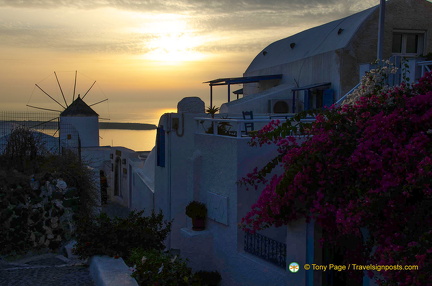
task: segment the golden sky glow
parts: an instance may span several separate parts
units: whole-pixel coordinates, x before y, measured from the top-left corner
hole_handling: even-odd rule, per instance
[[[139,34],[146,35],[150,34],[152,36],[143,44],[148,48],[148,52],[142,55],[143,59],[168,65],[177,65],[184,62],[205,60],[206,56],[195,49],[205,44],[205,37],[194,34],[197,33],[189,26],[187,17],[175,14],[158,14],[156,15],[149,15],[146,17],[149,21],[133,31]]]
[[[78,71],[79,94],[94,81],[98,82],[87,98],[90,104],[107,97],[109,103],[94,109],[102,115],[110,117],[112,121],[129,121],[155,123],[164,110],[173,110],[182,98],[188,96],[199,96],[209,105],[209,87],[201,82],[217,78],[241,76],[255,56],[266,46],[272,42],[317,25],[343,17],[378,4],[378,0],[355,1],[311,0],[306,3],[302,0],[232,1],[224,0],[218,1],[184,0],[162,1],[140,0],[110,0],[96,1],[80,0],[70,1],[28,0],[24,1],[0,0],[0,110],[26,110],[26,104],[39,105],[49,108],[57,107],[34,86],[38,82],[57,97],[62,98],[52,72],[56,71],[70,98],[72,94],[71,88],[75,71]],[[215,104],[219,105],[226,100],[226,89],[222,87],[215,90]]]

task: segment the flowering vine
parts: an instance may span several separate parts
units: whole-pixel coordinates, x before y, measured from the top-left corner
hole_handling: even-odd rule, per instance
[[[263,130],[257,133],[250,145],[276,144],[279,154],[260,170],[256,169],[240,182],[256,186],[260,183],[266,183],[258,200],[240,223],[245,231],[254,231],[271,226],[281,226],[301,218],[312,219],[323,228],[323,239],[330,245],[339,245],[348,239],[357,238],[361,245],[356,253],[346,252],[346,261],[353,263],[353,257],[363,263],[386,265],[419,265],[418,271],[381,271],[377,279],[380,285],[432,285],[432,152],[432,73],[428,73],[414,85],[403,84],[395,87],[387,87],[373,76],[395,71],[391,67],[367,76],[359,90],[341,107],[332,106],[329,110],[304,112],[285,122],[272,122]],[[276,166],[283,166],[283,172],[267,179]],[[317,117],[313,123],[303,122],[310,115]]]

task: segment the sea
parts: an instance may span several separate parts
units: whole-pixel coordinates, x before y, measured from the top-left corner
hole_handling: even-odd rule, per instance
[[[118,146],[125,147],[131,149],[135,151],[151,151],[155,145],[156,135],[156,129],[146,130],[135,130],[113,129],[99,129],[100,141],[100,146]]]
[[[100,126],[99,131],[100,140],[99,141],[100,146],[122,146],[137,151],[151,151],[155,145],[156,133],[156,129],[151,129],[151,126],[136,126],[133,124],[150,125],[157,127],[153,124],[133,123],[121,123],[115,122],[113,123],[104,123],[108,126]],[[24,118],[20,114],[12,116],[8,114],[2,116],[2,112],[0,112],[0,137],[10,132],[13,127],[17,124],[31,128],[51,136],[58,137],[58,122],[50,120],[41,120],[41,118]],[[34,128],[34,126],[43,126],[43,128]],[[127,129],[114,129],[117,127],[124,128],[129,128]],[[5,118],[8,120],[1,120]]]

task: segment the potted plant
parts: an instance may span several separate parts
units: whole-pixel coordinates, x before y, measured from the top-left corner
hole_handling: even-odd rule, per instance
[[[205,221],[207,214],[207,209],[204,203],[203,203],[196,201],[191,201],[186,207],[186,215],[188,216],[192,219],[193,229],[198,231],[206,229],[205,228]]]
[[[201,283],[200,285],[212,286],[216,286],[220,285],[220,280],[221,282],[222,278],[219,272],[215,271],[199,271],[194,274],[194,275],[197,280]]]
[[[207,106],[206,112],[211,115],[212,118],[214,118],[216,113],[220,110],[218,107],[214,106],[209,106],[208,108]]]

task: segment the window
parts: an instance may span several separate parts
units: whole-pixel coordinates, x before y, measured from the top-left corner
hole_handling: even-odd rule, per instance
[[[392,53],[394,54],[409,55],[414,56],[422,54],[424,49],[424,37],[425,33],[420,31],[397,31],[393,33],[392,48]]]
[[[121,196],[121,159],[120,157],[116,157],[114,171],[114,195],[117,196]]]
[[[164,126],[161,126],[157,128],[156,141],[157,161],[157,166],[164,167],[165,167],[165,131],[163,127]]]
[[[317,109],[326,107],[330,107],[334,102],[334,91],[331,89],[316,89],[312,90],[309,90],[309,96],[307,101],[307,105],[308,109]]]
[[[287,102],[280,100],[273,105],[273,113],[288,113],[289,111],[289,107]]]

